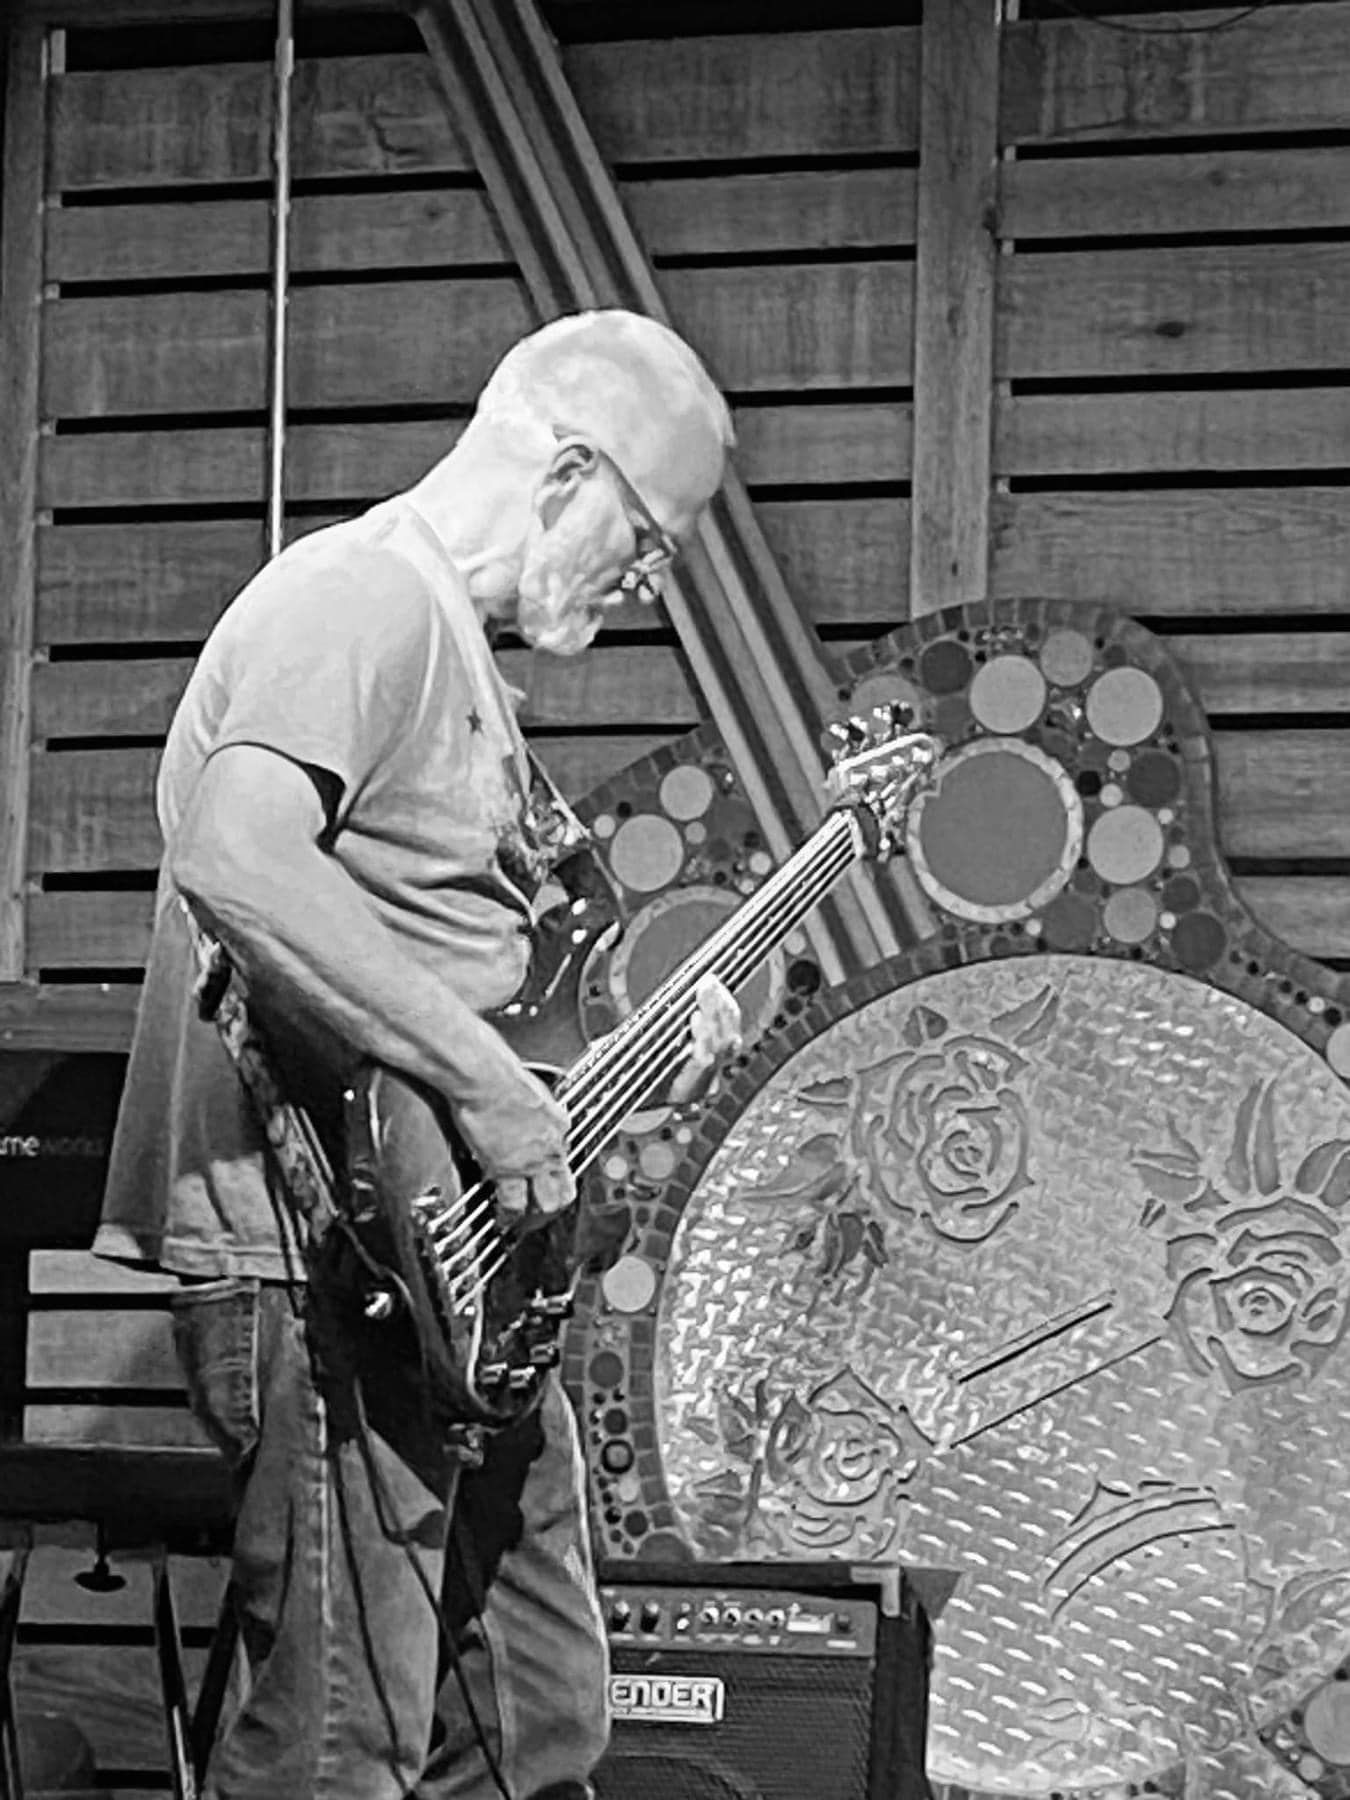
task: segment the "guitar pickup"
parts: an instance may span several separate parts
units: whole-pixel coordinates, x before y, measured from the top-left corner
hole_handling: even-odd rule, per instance
[[[571,1319],[575,1310],[575,1300],[571,1294],[564,1294],[537,1295],[526,1304],[526,1311],[531,1319],[543,1321],[561,1321]]]

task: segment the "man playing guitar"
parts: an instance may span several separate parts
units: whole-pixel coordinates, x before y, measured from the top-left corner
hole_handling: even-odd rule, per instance
[[[582,1800],[607,1738],[605,1639],[593,1591],[575,1420],[555,1377],[525,1418],[490,1436],[481,1466],[467,1469],[406,1364],[352,1331],[316,1278],[306,1222],[290,1203],[249,1096],[194,996],[193,927],[208,930],[246,980],[288,1094],[341,1162],[337,1102],[354,1062],[385,1064],[438,1097],[510,1223],[559,1212],[575,1195],[565,1155],[568,1116],[485,1017],[516,993],[529,963],[533,897],[549,861],[512,693],[495,669],[488,634],[501,627],[554,654],[577,654],[625,598],[649,599],[719,485],[732,432],[727,407],[690,349],[667,328],[629,313],[600,312],[559,319],[518,343],[495,369],[459,442],[414,488],[362,516],[295,541],[249,582],[208,640],[170,730],[156,796],[166,849],[152,944],[96,1250],[176,1274],[175,1335],[194,1408],[234,1470],[239,1506],[232,1575],[250,1678],[213,1751],[204,1790],[215,1800],[376,1800],[396,1796]],[[694,1025],[690,1068],[704,1072],[739,1032],[735,1002],[713,983]]]

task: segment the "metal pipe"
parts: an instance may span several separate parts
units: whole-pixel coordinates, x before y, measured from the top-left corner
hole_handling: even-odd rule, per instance
[[[277,0],[273,93],[273,122],[271,150],[273,174],[271,259],[270,352],[268,376],[268,481],[266,534],[267,557],[274,557],[282,547],[284,516],[284,480],[286,413],[288,272],[291,189],[291,93],[294,68],[294,0]]]

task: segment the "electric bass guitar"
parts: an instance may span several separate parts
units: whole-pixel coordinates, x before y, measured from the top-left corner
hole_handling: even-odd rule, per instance
[[[453,1124],[437,1096],[388,1068],[370,1064],[344,1094],[346,1167],[335,1201],[339,1230],[326,1234],[367,1324],[407,1336],[439,1413],[464,1428],[499,1426],[528,1411],[559,1354],[562,1329],[572,1313],[584,1263],[578,1256],[578,1206],[520,1229],[503,1227],[490,1182],[476,1177],[454,1146]],[[901,843],[911,803],[932,778],[942,747],[936,738],[904,728],[901,709],[882,708],[869,719],[838,728],[839,748],[826,781],[833,805],[810,839],[608,1035],[592,1044],[553,1086],[570,1119],[568,1161],[578,1179],[630,1115],[660,1092],[687,1055],[698,984],[711,972],[735,994],[859,859],[889,856]]]
[[[184,899],[182,912],[198,961],[197,1005],[202,1018],[213,1020],[254,1106],[287,1196],[313,1247],[313,1276],[350,1316],[350,1329],[380,1334],[419,1365],[426,1399],[449,1430],[470,1434],[501,1426],[530,1411],[560,1353],[560,1339],[587,1264],[584,1202],[546,1220],[508,1230],[501,1220],[491,1182],[478,1177],[458,1141],[443,1099],[382,1064],[365,1065],[343,1094],[343,1168],[337,1173],[313,1122],[285,1093],[239,972]],[[831,729],[837,743],[825,785],[833,804],[809,840],[611,1032],[590,1046],[553,1086],[569,1117],[568,1162],[578,1180],[628,1117],[659,1094],[687,1056],[699,982],[715,974],[735,995],[859,859],[885,859],[901,846],[911,805],[932,781],[943,746],[934,736],[908,729],[905,710],[896,706]]]

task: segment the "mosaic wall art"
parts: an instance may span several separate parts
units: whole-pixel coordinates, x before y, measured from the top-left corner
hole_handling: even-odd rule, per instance
[[[1120,616],[1065,604],[1025,603],[925,619],[860,653],[840,681],[840,712],[899,701],[948,745],[936,785],[909,815],[908,853],[934,926],[905,956],[827,990],[801,943],[782,956],[750,997],[751,1045],[704,1112],[657,1107],[631,1122],[591,1186],[620,1225],[611,1268],[588,1283],[565,1370],[583,1419],[598,1543],[610,1557],[901,1559],[960,1572],[937,1635],[929,1761],[940,1794],[1113,1799],[1149,1793],[1208,1800],[1350,1796],[1350,1013],[1340,979],[1274,941],[1239,905],[1214,844],[1211,751],[1203,719],[1158,641]],[[631,926],[625,939],[596,939],[576,1007],[586,1035],[610,1021],[770,867],[714,738],[702,733],[610,785],[588,809]]]

